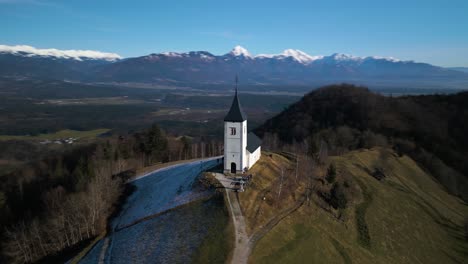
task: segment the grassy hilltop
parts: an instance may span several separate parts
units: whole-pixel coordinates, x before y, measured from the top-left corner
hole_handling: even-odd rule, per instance
[[[314,180],[320,183],[313,186],[308,200],[303,198],[307,186],[304,176],[312,171],[299,174],[297,184],[295,181],[294,160],[275,154],[264,154],[261,160],[251,170],[256,174],[248,192],[238,195],[251,233],[264,229],[269,219],[304,201],[297,209],[284,215],[257,243],[249,259],[250,263],[466,263],[468,259],[468,240],[465,227],[468,216],[468,205],[451,194],[430,175],[423,170],[408,156],[399,156],[391,150],[383,148],[376,148],[350,152],[342,156],[331,157],[328,162],[336,166],[336,178],[334,182],[344,187],[347,200],[345,208],[336,209],[323,203],[323,197],[317,194],[331,184],[325,177]],[[378,168],[385,173],[385,178],[380,181],[371,175]],[[278,195],[282,168],[284,173],[281,195]]]

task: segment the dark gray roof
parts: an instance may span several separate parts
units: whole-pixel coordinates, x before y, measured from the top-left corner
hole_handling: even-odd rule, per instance
[[[240,104],[237,93],[237,89],[230,109],[228,113],[224,119],[224,121],[235,122],[242,122],[248,119],[246,115],[243,111]]]
[[[251,153],[253,153],[260,145],[261,147],[262,140],[258,137],[252,132],[249,132],[247,136],[247,150]]]

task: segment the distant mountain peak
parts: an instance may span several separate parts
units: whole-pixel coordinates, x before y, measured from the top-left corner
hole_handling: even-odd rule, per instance
[[[307,64],[315,60],[321,59],[324,57],[322,56],[312,56],[300,50],[294,49],[286,49],[280,54],[260,54],[254,57],[259,58],[265,58],[280,59],[291,58],[296,61],[303,64]]]
[[[331,55],[330,54],[330,58],[334,58],[333,59],[338,61],[351,60],[361,60],[364,58],[360,57],[347,54],[339,53],[335,53]]]
[[[53,57],[67,59],[72,59],[80,61],[84,59],[115,61],[121,59],[122,57],[115,53],[109,53],[97,51],[89,50],[69,50],[47,49],[39,49],[31,46],[25,45],[7,46],[9,45],[0,45],[0,53],[7,53],[29,57],[39,56],[48,57]]]
[[[209,61],[213,60],[215,57],[214,55],[206,51],[192,51],[188,52],[181,53],[177,52],[163,52],[158,54],[154,54],[155,56],[159,56],[162,55],[167,57],[178,58],[200,58],[204,60]]]
[[[183,53],[173,52],[164,52],[160,53],[160,54],[171,57],[182,57],[183,55]]]
[[[323,56],[312,56],[300,50],[294,49],[285,49],[282,54],[285,56],[290,57],[291,57],[297,61],[303,63],[308,63],[313,61],[319,59],[323,58]]]
[[[363,57],[346,54],[340,53],[335,53],[331,55],[326,57],[326,58],[331,59],[337,61],[355,61],[374,60],[384,60],[390,62],[402,62],[401,60],[393,57],[372,56]]]
[[[372,57],[366,57],[366,59],[370,59],[369,58],[377,60],[386,60],[392,62],[411,62],[409,61],[403,61],[397,58],[391,57],[374,56],[370,56]]]
[[[252,57],[248,50],[239,45],[236,46],[227,54],[237,57],[241,56],[246,57]]]

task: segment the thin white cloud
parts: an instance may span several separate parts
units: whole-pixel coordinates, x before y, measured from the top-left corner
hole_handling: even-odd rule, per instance
[[[59,58],[63,58],[79,60],[86,59],[94,59],[115,60],[123,58],[115,53],[109,53],[97,51],[89,50],[69,50],[47,49],[38,49],[34,47],[25,45],[7,46],[9,45],[0,45],[0,53],[8,53],[17,54],[22,53],[26,56],[51,56]]]

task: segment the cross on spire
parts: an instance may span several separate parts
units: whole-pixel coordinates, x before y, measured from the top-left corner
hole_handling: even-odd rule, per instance
[[[235,82],[235,92],[237,95],[238,89],[238,76],[236,73]]]
[[[235,82],[235,95],[230,109],[224,120],[224,121],[235,122],[242,122],[246,120],[247,120],[245,113],[243,111],[238,98],[238,77],[236,73]]]

